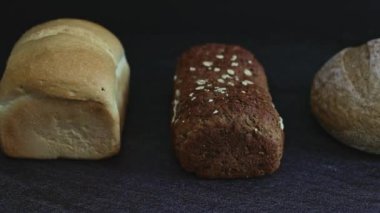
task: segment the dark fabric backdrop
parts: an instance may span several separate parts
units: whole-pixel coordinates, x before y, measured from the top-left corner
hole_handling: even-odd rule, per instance
[[[123,133],[121,154],[108,160],[95,161],[56,160],[52,161],[22,160],[9,159],[0,153],[0,212],[125,212],[297,212],[380,212],[380,157],[360,152],[342,145],[323,131],[310,113],[309,100],[310,85],[314,74],[326,60],[344,47],[360,44],[370,39],[380,37],[380,1],[205,1],[201,2],[189,1],[55,1],[40,3],[36,1],[14,1],[0,2],[0,70],[4,70],[6,60],[13,45],[23,32],[33,25],[55,18],[64,17],[84,18],[100,23],[116,34],[124,44],[132,70],[129,102],[125,127]],[[255,53],[266,69],[274,101],[285,122],[286,141],[284,156],[280,170],[274,174],[266,177],[244,180],[203,180],[183,171],[178,164],[171,147],[170,128],[172,80],[177,57],[190,46],[207,42],[222,42],[241,45]]]

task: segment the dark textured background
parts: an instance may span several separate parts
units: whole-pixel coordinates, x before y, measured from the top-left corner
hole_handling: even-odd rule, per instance
[[[111,159],[99,161],[56,160],[52,161],[16,160],[0,155],[0,212],[27,211],[50,212],[54,211],[141,212],[201,212],[205,211],[226,212],[236,211],[273,212],[285,211],[300,212],[318,211],[343,212],[380,212],[380,157],[363,153],[347,147],[339,143],[324,132],[310,114],[309,99],[310,84],[314,74],[328,58],[346,46],[356,45],[380,36],[380,3],[376,1],[263,1],[200,1],[167,1],[121,1],[75,2],[63,1],[40,4],[35,1],[1,1],[0,6],[0,70],[4,70],[5,63],[13,44],[25,30],[36,24],[53,18],[64,17],[86,18],[102,24],[115,33],[124,44],[132,70],[129,104],[121,154]],[[169,124],[171,113],[172,78],[177,56],[189,47],[203,42],[221,42],[239,44],[254,52],[265,66],[275,104],[284,119],[286,135],[285,153],[280,170],[271,176],[246,180],[202,180],[181,170],[176,160],[171,145]]]

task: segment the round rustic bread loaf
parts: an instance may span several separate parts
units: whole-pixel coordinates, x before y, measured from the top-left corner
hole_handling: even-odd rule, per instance
[[[312,111],[319,121],[322,126],[334,137],[340,141],[354,148],[371,153],[380,154],[380,39],[375,39],[359,47],[347,48],[341,51],[327,62],[316,75],[313,82],[311,93],[311,103]]]

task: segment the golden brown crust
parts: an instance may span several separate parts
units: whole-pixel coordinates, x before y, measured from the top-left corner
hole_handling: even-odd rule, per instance
[[[0,85],[0,117],[2,121],[0,127],[2,143],[6,154],[16,157],[39,158],[66,158],[97,159],[106,157],[117,153],[120,146],[120,136],[126,102],[126,95],[128,90],[129,70],[121,44],[115,36],[103,27],[87,21],[71,19],[59,19],[36,26],[24,34],[16,44],[8,60],[6,69]],[[59,131],[52,129],[49,137],[56,137],[56,145],[51,145],[42,137],[36,137],[27,144],[16,137],[34,134],[41,129],[49,129],[48,122],[39,122],[43,117],[50,118],[48,113],[44,113],[45,108],[50,106],[52,111],[57,110],[62,114],[57,122],[64,123],[71,120],[71,110],[78,110],[74,121],[78,123],[86,123],[86,120],[90,120],[86,111],[92,112],[91,103],[95,103],[102,109],[100,114],[94,111],[94,126],[100,126],[107,124],[102,128],[92,129],[93,133],[87,133],[79,138],[80,127],[74,123],[70,126],[75,133],[64,136],[59,135]],[[31,125],[27,126],[25,132],[18,131],[22,128],[13,124],[12,131],[18,134],[9,135],[5,130],[11,128],[12,123],[29,123],[37,115],[41,118],[35,128]],[[29,116],[20,109],[28,105],[35,110]],[[67,150],[61,146],[67,140],[72,140],[72,146]],[[41,149],[24,149],[38,144]],[[64,100],[61,106],[56,104],[56,100]],[[94,135],[103,140],[98,142]],[[100,138],[99,134],[108,135]],[[45,102],[40,102],[41,98]]]
[[[282,122],[272,103],[268,89],[264,69],[254,56],[246,50],[238,46],[234,46],[218,44],[209,44],[195,47],[185,52],[179,60],[175,80],[175,89],[174,112],[172,123],[175,150],[180,162],[184,169],[190,172],[195,172],[198,176],[208,178],[230,178],[253,177],[271,173],[278,169],[282,155],[284,135],[282,128]]]
[[[83,20],[65,18],[67,19],[59,19],[47,22],[36,26],[27,31],[20,39],[15,45],[14,49],[24,48],[22,46],[27,43],[45,39],[45,38],[52,37],[60,35],[72,36],[78,38],[82,41],[97,47],[108,53],[113,59],[115,64],[121,58],[124,52],[121,44],[119,40],[112,33],[102,26],[95,23]]]
[[[64,98],[81,100],[88,99],[105,102],[112,102],[113,94],[115,90],[115,78],[114,71],[116,66],[108,55],[104,53],[99,49],[86,45],[83,41],[67,36],[60,35],[50,39],[38,41],[24,45],[24,48],[11,55],[8,61],[6,71],[3,76],[0,93],[5,96],[14,91],[16,86],[27,92],[32,91],[36,93],[41,93],[52,96],[56,96]]]

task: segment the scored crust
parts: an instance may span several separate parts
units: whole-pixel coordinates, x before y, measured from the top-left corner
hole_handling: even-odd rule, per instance
[[[324,129],[341,142],[357,149],[371,153],[380,154],[380,123],[380,92],[380,39],[376,39],[358,47],[346,48],[331,58],[316,74],[313,81],[311,92],[311,107],[312,111]]]

